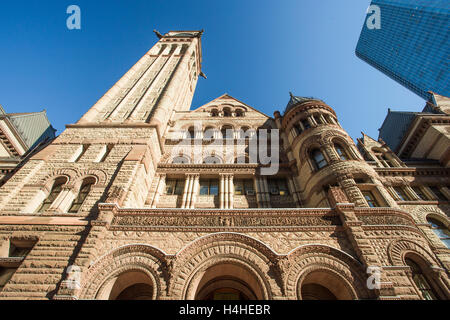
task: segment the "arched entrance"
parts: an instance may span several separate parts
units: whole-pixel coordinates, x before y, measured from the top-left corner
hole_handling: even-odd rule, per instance
[[[128,271],[108,280],[99,292],[96,299],[115,300],[152,300],[154,295],[153,282],[147,274],[141,271],[138,270],[134,271]]]
[[[300,295],[302,300],[350,300],[354,299],[354,295],[348,284],[340,276],[333,272],[328,270],[318,270],[308,273],[300,282]]]
[[[256,276],[250,271],[240,265],[229,263],[224,263],[212,266],[199,274],[196,278],[198,283],[195,295],[195,300],[259,300],[263,299],[263,291]]]

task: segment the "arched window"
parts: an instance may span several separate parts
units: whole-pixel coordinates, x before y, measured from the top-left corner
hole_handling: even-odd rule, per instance
[[[309,123],[308,119],[303,119],[302,121],[301,119],[301,124],[302,122],[303,126],[305,129],[306,130],[310,128],[311,128],[310,121]]]
[[[88,195],[90,191],[92,186],[92,185],[96,182],[92,179],[89,178],[84,180],[79,191],[77,196],[73,202],[68,212],[71,213],[77,213],[83,204]]]
[[[303,131],[302,126],[301,128],[300,124],[296,123],[295,125],[294,123],[294,127],[293,125],[295,131],[297,135],[300,135]]]
[[[174,164],[189,164],[189,159],[187,157],[183,156],[177,156],[179,157],[175,157],[172,162]]]
[[[311,157],[314,162],[317,169],[320,169],[326,166],[328,163],[323,154],[319,149],[315,149],[311,151]]]
[[[204,132],[203,135],[203,139],[208,141],[213,139],[215,138],[215,134],[216,130],[214,127],[208,126],[210,127],[206,127]]]
[[[221,161],[218,157],[214,156],[209,156],[205,158],[203,162],[205,164],[220,164],[221,162]]]
[[[321,119],[320,116],[321,115],[316,114],[314,115],[313,116],[313,117],[315,121],[317,124],[318,125],[323,124]]]
[[[232,139],[234,134],[233,127],[229,125],[226,125],[222,127],[221,132],[223,139]]]
[[[236,109],[235,113],[236,117],[243,117],[244,115],[243,111],[240,109]]]
[[[423,298],[426,300],[437,300],[437,297],[419,265],[411,259],[407,258],[405,258],[405,263],[411,268],[412,274],[412,279],[419,290],[422,294]]]
[[[219,115],[219,113],[217,109],[212,109],[211,112],[211,116],[214,117],[218,117]]]
[[[231,109],[227,107],[223,109],[223,116],[226,117],[230,117],[232,116],[231,111]]]
[[[56,180],[55,181],[49,194],[37,211],[39,213],[41,213],[47,210],[52,204],[56,199],[62,190],[62,186],[67,182],[67,178],[60,178]]]
[[[195,139],[195,131],[194,127],[190,127],[187,132],[187,138],[194,139]]]
[[[339,144],[335,143],[334,146],[337,153],[340,158],[340,159],[344,161],[349,160],[349,157],[345,149]]]
[[[432,230],[446,246],[448,248],[450,248],[450,232],[448,228],[444,226],[441,222],[435,219],[427,217],[427,221],[431,226]]]

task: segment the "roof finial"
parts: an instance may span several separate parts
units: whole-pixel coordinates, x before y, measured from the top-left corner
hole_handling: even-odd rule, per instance
[[[153,31],[160,40],[163,36],[160,32],[155,29]]]
[[[292,92],[289,92],[291,98],[294,98],[294,96]]]

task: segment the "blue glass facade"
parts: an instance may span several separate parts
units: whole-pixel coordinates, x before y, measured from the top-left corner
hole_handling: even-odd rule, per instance
[[[366,23],[367,19],[373,16],[373,12],[368,12],[356,50],[357,56],[426,100],[430,99],[429,90],[441,95],[450,96],[449,64],[450,60],[449,39],[450,23],[450,0],[374,0],[371,5],[377,5],[380,9],[380,29],[369,29]]]

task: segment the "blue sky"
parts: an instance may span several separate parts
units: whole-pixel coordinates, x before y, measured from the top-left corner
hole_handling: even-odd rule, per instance
[[[0,38],[2,43],[0,53],[0,104],[9,112],[31,112],[46,109],[49,119],[60,135],[66,124],[74,123],[142,56],[153,46],[157,39],[152,30],[156,29],[163,33],[173,30],[189,30],[206,29],[203,38],[203,70],[209,79],[199,79],[192,107],[196,108],[226,92],[271,116],[275,110],[283,111],[289,99],[289,90],[297,95],[318,97],[334,108],[342,125],[355,140],[362,130],[375,138],[389,107],[394,110],[421,111],[425,104],[422,99],[357,58],[354,53],[370,0],[228,0],[224,1],[212,0],[166,1],[160,0],[70,0],[32,0],[26,1],[2,1],[0,5]],[[66,9],[72,3],[82,8],[82,30],[68,30],[66,26]]]

